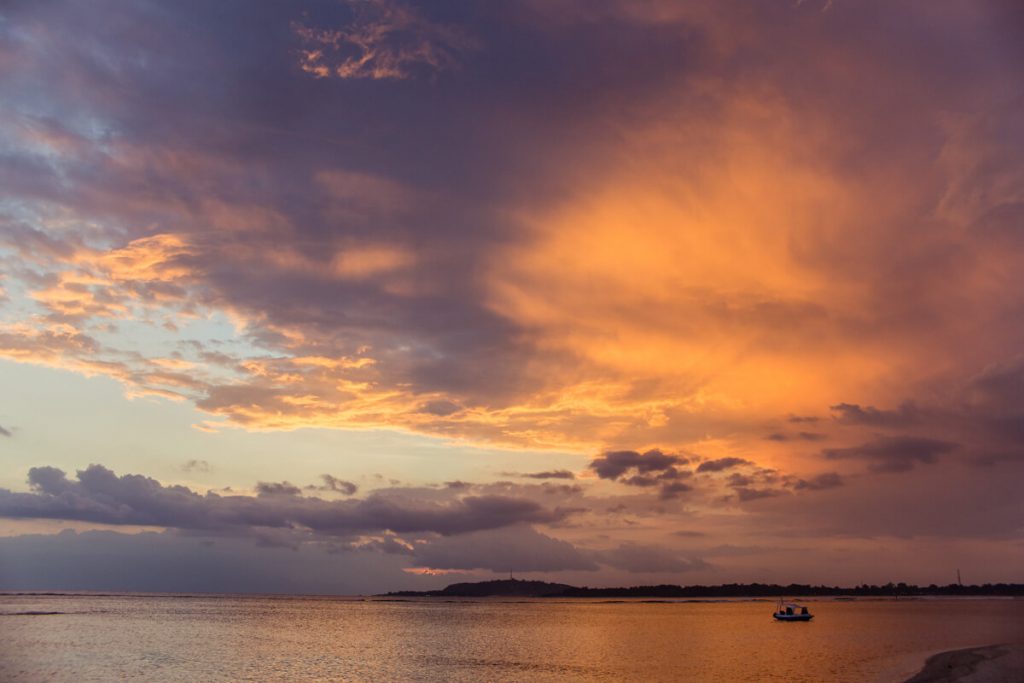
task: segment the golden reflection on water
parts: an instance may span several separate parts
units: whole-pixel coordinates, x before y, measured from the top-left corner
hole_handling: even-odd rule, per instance
[[[0,596],[0,680],[36,681],[138,679],[156,680],[439,681],[846,681],[897,680],[919,668],[929,652],[991,643],[1024,641],[1024,601],[1016,600],[809,601],[816,618],[810,623],[776,623],[771,617],[774,601],[667,603],[575,601],[360,601],[324,598],[61,596]]]

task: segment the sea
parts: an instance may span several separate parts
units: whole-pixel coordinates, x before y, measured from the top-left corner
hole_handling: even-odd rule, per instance
[[[803,601],[816,617],[809,623],[777,623],[772,618],[774,600],[671,601],[627,600],[484,599],[468,600],[206,595],[76,594],[0,594],[0,681],[401,681],[837,681],[903,681],[921,668],[926,657],[939,651],[999,643],[1024,642],[1024,599],[810,599]]]

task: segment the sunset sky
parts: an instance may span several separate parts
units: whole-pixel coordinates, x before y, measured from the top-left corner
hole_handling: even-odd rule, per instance
[[[1011,1],[432,0],[15,2],[0,8],[0,587],[349,593],[431,587],[507,574],[585,585],[753,582],[934,583],[1021,581],[1024,569],[1024,5]]]

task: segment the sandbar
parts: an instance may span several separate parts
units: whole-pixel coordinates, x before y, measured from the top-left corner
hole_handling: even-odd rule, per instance
[[[940,653],[928,658],[923,669],[904,683],[999,683],[1024,681],[1024,644],[1002,644],[957,650]]]

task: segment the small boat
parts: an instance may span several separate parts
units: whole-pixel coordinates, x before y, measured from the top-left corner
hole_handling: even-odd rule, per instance
[[[794,603],[784,603],[780,598],[776,611],[772,614],[776,620],[783,621],[809,621],[814,618],[806,606],[802,606]]]

